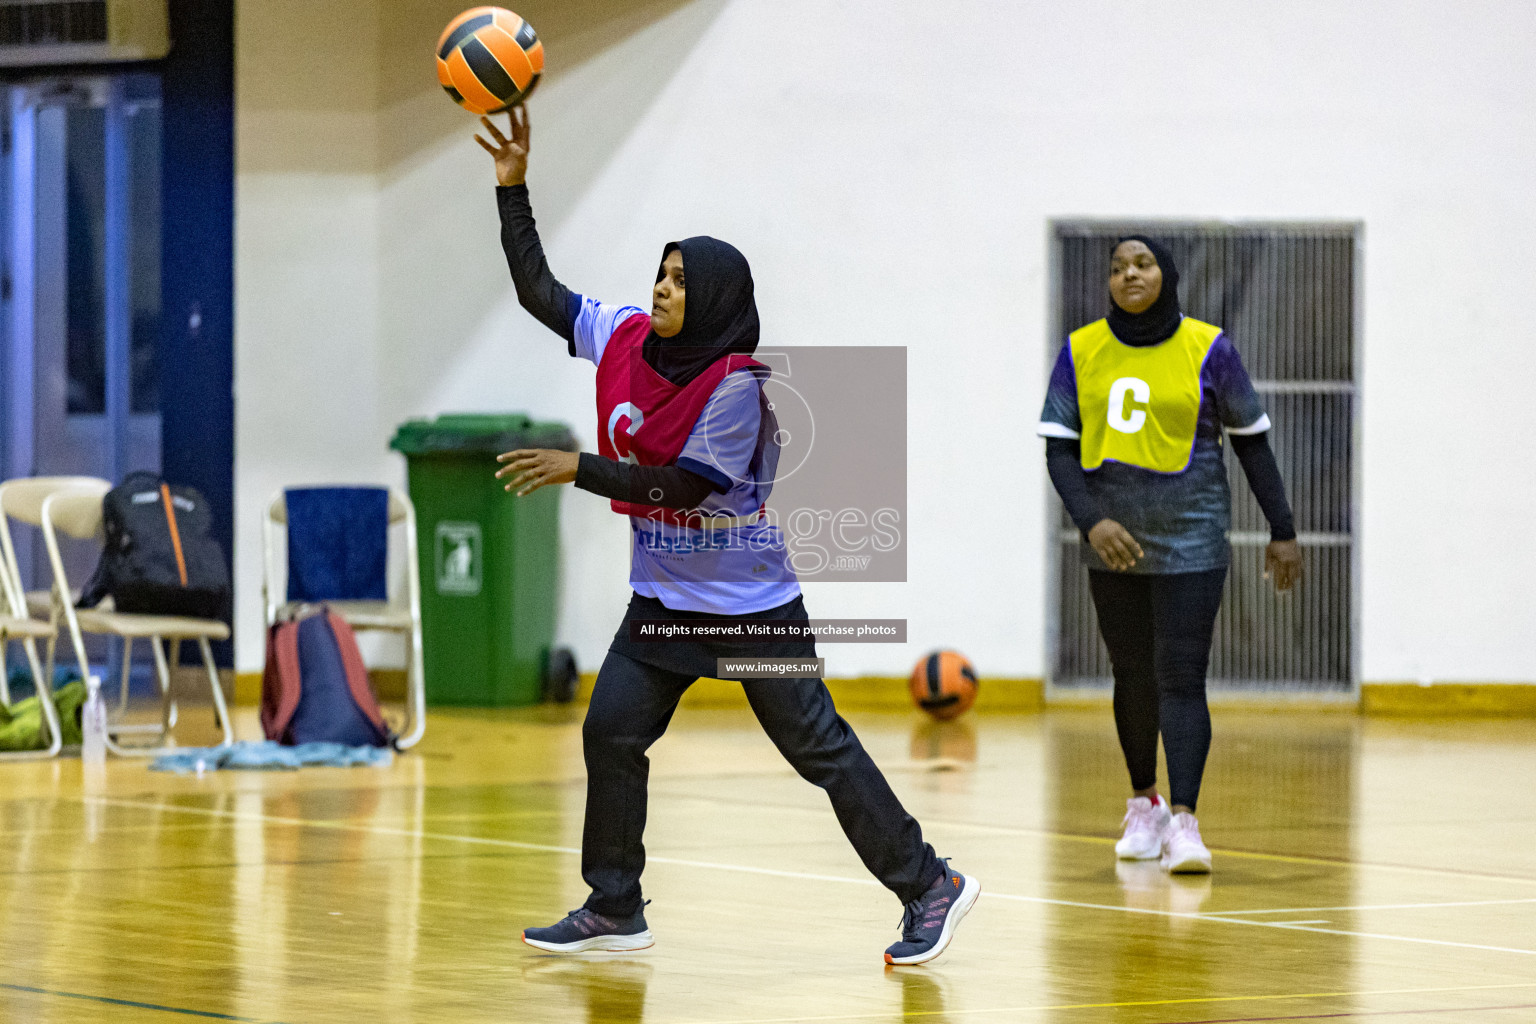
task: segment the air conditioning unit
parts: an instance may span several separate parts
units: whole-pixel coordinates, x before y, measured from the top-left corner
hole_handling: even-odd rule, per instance
[[[164,56],[169,52],[168,0],[0,0],[0,67],[37,67],[73,64],[154,60]]]

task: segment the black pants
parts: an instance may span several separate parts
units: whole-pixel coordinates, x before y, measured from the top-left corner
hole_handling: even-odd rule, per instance
[[[1155,786],[1157,741],[1160,730],[1168,767],[1171,803],[1195,809],[1212,734],[1206,695],[1206,674],[1213,630],[1227,570],[1223,567],[1203,572],[1160,575],[1140,575],[1090,570],[1090,584],[1101,632],[1113,665],[1115,721],[1134,790]]]
[[[585,906],[610,918],[631,916],[642,906],[640,881],[645,855],[642,839],[647,814],[648,748],[664,733],[681,697],[696,677],[666,671],[610,650],[599,672],[583,729],[588,785],[582,849],[582,875],[593,891]],[[762,679],[742,681],[751,708],[772,742],[802,777],[826,791],[841,826],[868,869],[904,903],[914,900],[940,875],[943,867],[848,724],[838,715],[824,683],[818,679]]]

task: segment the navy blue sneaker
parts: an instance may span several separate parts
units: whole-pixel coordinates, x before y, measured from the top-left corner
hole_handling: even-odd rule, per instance
[[[643,916],[643,910],[628,918],[608,918],[584,907],[571,912],[561,921],[550,927],[525,929],[521,935],[525,943],[547,951],[573,953],[598,951],[603,952],[635,951],[651,947],[655,942]]]
[[[885,952],[885,963],[896,965],[909,965],[922,963],[935,959],[945,950],[960,922],[975,903],[980,893],[980,884],[976,879],[950,870],[947,859],[943,862],[944,874],[932,887],[906,906],[901,924],[902,940],[891,945]]]

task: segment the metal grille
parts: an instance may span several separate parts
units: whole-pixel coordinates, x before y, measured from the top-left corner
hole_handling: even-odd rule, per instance
[[[106,42],[108,38],[107,7],[105,0],[0,0],[0,45],[17,46]]]
[[[1052,364],[1068,332],[1105,315],[1107,271],[1115,240],[1127,233],[1145,233],[1166,241],[1181,270],[1181,304],[1186,314],[1222,326],[1241,354],[1274,426],[1269,437],[1285,480],[1304,557],[1305,578],[1299,590],[1279,596],[1262,577],[1262,554],[1269,528],[1228,448],[1227,462],[1233,490],[1232,562],[1213,643],[1210,678],[1213,689],[1348,693],[1354,688],[1354,549],[1355,291],[1356,225],[1215,225],[1077,223],[1055,225],[1058,316],[1047,354]],[[1099,632],[1078,545],[1083,542],[1052,491],[1055,577],[1052,687],[1107,687],[1111,668]]]

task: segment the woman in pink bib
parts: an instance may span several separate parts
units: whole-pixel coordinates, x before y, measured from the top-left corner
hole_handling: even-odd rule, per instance
[[[525,929],[523,941],[541,949],[565,952],[633,950],[652,945],[641,892],[649,748],[666,729],[684,691],[700,676],[715,676],[718,658],[815,657],[815,640],[638,642],[631,637],[631,621],[708,625],[716,620],[807,621],[799,586],[777,527],[761,516],[777,462],[776,424],[760,387],[771,371],[753,358],[760,330],[750,268],[739,250],[703,235],[666,245],[652,292],[652,309],[606,304],[570,291],[551,275],[539,241],[525,184],[530,132],[525,107],[509,114],[511,138],[482,118],[488,137],[475,137],[495,159],[502,241],[519,301],[536,318],[567,340],[569,354],[596,363],[598,454],[521,450],[499,456],[507,490],[523,495],[543,486],[568,483],[610,499],[613,511],[628,517],[633,536],[630,606],[599,671],[582,733],[588,781],[581,870],[591,892],[584,906],[550,927]],[[844,719],[820,678],[741,680],[749,705],[770,739],[801,776],[826,791],[845,834],[869,870],[903,903],[902,938],[884,952],[888,964],[922,963],[939,956],[979,893],[978,882],[941,862]]]

